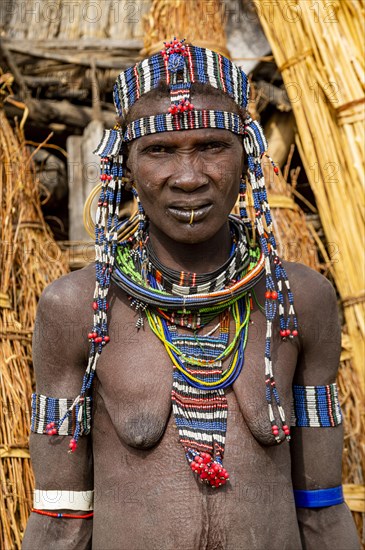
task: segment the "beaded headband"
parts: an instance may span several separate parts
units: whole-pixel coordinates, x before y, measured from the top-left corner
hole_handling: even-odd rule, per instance
[[[181,111],[182,107],[188,107],[190,100],[190,88],[192,83],[196,82],[209,85],[228,95],[243,109],[247,108],[249,96],[249,84],[246,74],[228,59],[220,54],[210,50],[186,44],[184,40],[180,41],[175,39],[169,43],[165,43],[165,48],[159,53],[152,56],[121,72],[116,81],[113,92],[114,102],[118,116],[125,116],[137,100],[144,94],[158,87],[160,81],[166,82],[170,87],[171,107],[171,113],[175,114]]]
[[[88,364],[83,380],[81,391],[58,424],[57,430],[74,409],[76,414],[76,425],[70,445],[71,452],[76,449],[78,437],[83,433],[82,422],[85,412],[86,400],[91,388],[98,360],[103,348],[109,341],[107,318],[107,296],[114,267],[118,242],[119,210],[122,194],[123,165],[122,145],[140,137],[158,132],[175,131],[203,128],[222,128],[242,136],[243,144],[247,156],[248,179],[252,189],[255,213],[255,222],[266,278],[265,309],[266,322],[265,367],[266,398],[273,437],[280,443],[279,430],[274,412],[275,403],[283,433],[289,439],[289,431],[274,380],[271,356],[272,325],[278,311],[280,323],[280,334],[282,338],[293,337],[298,334],[293,299],[288,279],[277,252],[271,216],[261,164],[262,157],[266,153],[267,143],[260,125],[247,115],[244,119],[232,112],[209,110],[196,110],[191,102],[190,93],[192,82],[210,85],[232,98],[240,108],[247,109],[249,86],[247,76],[229,60],[216,52],[186,44],[175,39],[166,45],[162,52],[140,62],[124,71],[118,76],[114,89],[114,99],[117,115],[124,117],[140,97],[159,86],[160,81],[169,85],[171,104],[167,112],[134,120],[122,131],[119,126],[105,132],[95,153],[101,156],[101,192],[98,204],[95,227],[96,243],[96,282],[93,305],[94,317],[92,331],[87,335],[91,344]],[[246,210],[245,195],[245,178],[242,178],[240,186],[240,217],[244,224],[251,230],[251,221]],[[144,214],[137,193],[133,188],[138,204],[139,233],[142,238]],[[130,225],[135,227],[136,217]]]

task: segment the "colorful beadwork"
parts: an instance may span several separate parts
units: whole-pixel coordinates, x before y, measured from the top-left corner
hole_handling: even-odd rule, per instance
[[[201,481],[215,487],[225,484],[229,477],[222,464],[224,452],[227,415],[227,405],[224,389],[233,383],[242,369],[250,310],[247,291],[252,287],[252,274],[257,269],[261,256],[259,248],[248,249],[243,223],[239,219],[229,217],[232,242],[231,256],[221,268],[214,273],[204,274],[179,273],[168,269],[160,263],[151,246],[147,229],[143,243],[136,236],[118,248],[115,268],[112,277],[116,284],[134,297],[132,305],[136,302],[138,311],[143,303],[150,328],[162,342],[174,365],[172,399],[175,419],[188,462]],[[200,331],[207,323],[219,315],[220,321],[218,326],[220,333],[219,338],[208,333],[202,336]],[[235,322],[234,335],[229,343],[229,320],[231,313]],[[179,333],[178,327],[187,327],[194,330],[192,335]],[[239,292],[233,290],[232,280],[240,282]],[[230,357],[230,362],[223,373],[222,368],[223,360]],[[119,274],[128,274],[128,279],[121,279]],[[135,292],[136,284],[139,288],[138,301]],[[264,275],[262,263],[258,276]]]
[[[291,425],[299,427],[335,427],[342,423],[342,416],[338,396],[337,383],[321,386],[307,386],[293,385],[293,411]]]
[[[226,479],[217,480],[215,476],[208,476],[208,469],[213,471],[213,464],[219,465],[223,469],[222,462],[224,453],[227,418],[227,400],[223,389],[195,388],[175,366],[173,373],[172,402],[176,425],[178,429],[180,441],[184,447],[187,459],[193,470],[198,474],[199,479],[214,487],[225,483]],[[220,322],[220,333],[218,337],[197,335],[179,335],[176,325],[169,325],[165,323],[165,332],[168,340],[182,352],[185,358],[184,367],[189,374],[199,378],[201,382],[218,383],[222,376],[222,361],[217,361],[217,356],[226,350],[228,339],[228,331],[229,315],[226,313],[221,315]],[[189,363],[189,357],[209,360],[205,366],[195,367]],[[200,464],[206,465],[207,471],[201,469]]]
[[[207,84],[230,96],[240,107],[247,108],[249,96],[249,84],[246,74],[229,60],[222,55],[208,49],[197,47],[190,44],[183,43],[180,48],[184,53],[178,52],[177,66],[182,72],[182,84],[189,89],[189,84],[196,82]],[[172,62],[169,63],[169,47],[121,72],[116,81],[113,92],[114,102],[118,116],[125,116],[137,100],[144,94],[158,87],[160,80],[171,85],[171,76]]]
[[[40,394],[32,393],[32,406],[31,431],[38,434],[59,435],[73,435],[75,429],[77,416],[79,407],[72,399],[48,397]],[[85,405],[83,409],[83,414],[80,425],[80,433],[85,435],[89,433],[91,429],[91,413],[92,397],[85,397]]]
[[[119,126],[105,132],[96,153],[101,157],[101,189],[96,220],[96,284],[93,302],[94,322],[88,337],[91,344],[89,359],[80,394],[70,408],[69,414],[77,404],[76,424],[71,445],[73,451],[82,430],[80,426],[86,397],[90,391],[98,359],[109,339],[107,323],[107,296],[111,278],[131,297],[131,305],[138,313],[137,327],[142,328],[144,311],[150,324],[162,338],[176,370],[189,387],[206,391],[210,383],[189,373],[192,357],[186,363],[186,356],[174,342],[171,330],[172,325],[198,329],[230,308],[232,312],[263,275],[266,279],[265,310],[266,321],[265,364],[266,397],[273,436],[280,442],[278,422],[288,440],[290,435],[275,383],[271,355],[272,326],[275,316],[279,315],[281,335],[283,339],[295,337],[298,332],[293,300],[288,279],[277,252],[261,163],[268,147],[261,126],[247,114],[240,117],[237,113],[221,111],[196,110],[189,100],[192,83],[207,84],[230,96],[241,109],[246,110],[249,96],[249,86],[247,77],[242,70],[218,53],[173,39],[160,53],[142,61],[119,74],[114,89],[114,101],[118,116],[124,117],[139,98],[164,82],[170,87],[171,105],[168,112],[131,121],[123,133]],[[221,269],[219,274],[206,274],[207,278],[196,281],[193,274],[182,274],[182,283],[174,281],[174,273],[166,273],[157,262],[153,263],[148,246],[148,226],[136,189],[132,189],[138,204],[138,217],[121,223],[118,219],[122,190],[123,163],[122,144],[156,132],[176,131],[197,128],[222,128],[242,136],[243,146],[247,156],[248,178],[253,193],[255,214],[255,236],[251,234],[252,227],[245,204],[245,174],[240,184],[240,236],[246,230],[253,242],[256,236],[260,249],[257,255],[243,239],[236,241],[236,259],[241,255],[243,270],[239,272],[235,261]],[[222,373],[219,384],[214,382],[212,391],[220,392],[238,376],[243,360],[243,329],[236,329],[236,334],[227,347],[234,355],[227,372]],[[211,456],[196,455],[201,452],[192,448],[187,455],[194,471],[198,465],[215,482],[226,478],[221,465],[214,464],[210,471]],[[128,236],[118,245],[118,231]],[[205,358],[198,356],[195,360],[204,364]],[[241,247],[240,242],[245,243],[246,253]],[[218,355],[214,360],[218,362],[223,358]],[[208,363],[198,366],[208,368]]]
[[[243,135],[245,131],[245,127],[240,116],[235,113],[225,111],[205,110],[192,110],[194,111],[184,112],[178,117],[168,114],[159,114],[154,116],[144,117],[133,121],[127,125],[123,135],[120,139],[124,142],[129,142],[142,136],[162,132],[196,129],[216,128],[219,129],[226,129],[238,135]]]

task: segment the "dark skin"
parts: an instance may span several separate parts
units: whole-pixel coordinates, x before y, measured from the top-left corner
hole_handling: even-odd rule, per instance
[[[199,484],[187,465],[171,412],[172,365],[164,348],[147,326],[138,332],[135,328],[136,317],[125,294],[112,283],[109,296],[109,322],[111,341],[104,349],[98,364],[92,437],[82,438],[75,454],[67,454],[69,437],[31,435],[31,451],[37,487],[43,489],[95,490],[94,520],[56,520],[32,514],[24,539],[23,550],[51,547],[55,550],[92,548],[96,550],[129,549],[180,550],[297,549],[328,548],[342,550],[359,548],[351,515],[345,504],[315,510],[295,509],[292,490],[334,487],[341,484],[342,427],[326,429],[294,429],[292,442],[277,445],[271,433],[265,398],[263,361],[266,320],[256,304],[252,313],[243,371],[228,392],[228,424],[224,464],[230,475],[230,482],[218,490]],[[145,136],[129,145],[127,168],[149,218],[152,244],[160,260],[171,268],[187,271],[207,272],[218,268],[228,257],[230,245],[227,217],[236,199],[244,157],[240,138],[225,130],[194,130]],[[87,333],[90,329],[91,307],[94,285],[94,270],[92,266],[61,278],[46,289],[39,304],[33,354],[37,383],[37,392],[56,397],[75,397],[79,392],[88,354]],[[286,414],[290,418],[292,382],[309,386],[335,382],[340,350],[340,334],[335,293],[329,282],[319,274],[300,264],[285,264],[294,293],[301,337],[284,343],[280,338],[278,324],[274,325],[273,359],[277,383]],[[168,98],[147,102],[136,102],[133,117],[167,111],[169,103]],[[233,110],[231,100],[207,95],[193,98],[196,107]],[[264,303],[265,284],[261,281],[254,287],[259,303]],[[193,224],[189,224],[192,209],[200,212]]]

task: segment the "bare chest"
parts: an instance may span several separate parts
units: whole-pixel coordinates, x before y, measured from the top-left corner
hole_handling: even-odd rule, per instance
[[[155,446],[165,433],[167,424],[171,415],[172,363],[163,344],[152,332],[146,320],[143,328],[138,330],[135,325],[136,319],[134,312],[125,302],[116,302],[111,309],[110,320],[110,331],[111,341],[105,348],[100,358],[97,371],[98,381],[96,392],[96,405],[99,399],[103,401],[102,413],[107,415],[120,440],[130,446],[141,449],[147,449]],[[244,422],[256,439],[263,444],[273,444],[265,394],[264,360],[266,321],[261,311],[253,311],[251,316],[242,372],[228,392],[228,418],[231,434],[238,436]],[[297,348],[290,342],[281,342],[280,338],[274,337],[272,355],[277,386],[288,417],[290,413],[291,386],[297,359]],[[233,323],[229,331],[231,339],[234,332]]]

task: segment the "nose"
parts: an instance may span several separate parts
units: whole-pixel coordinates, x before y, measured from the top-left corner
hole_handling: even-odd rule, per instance
[[[192,192],[201,188],[209,183],[209,178],[204,172],[201,162],[193,159],[188,154],[186,158],[180,158],[178,162],[175,170],[172,176],[170,185],[185,192]]]

